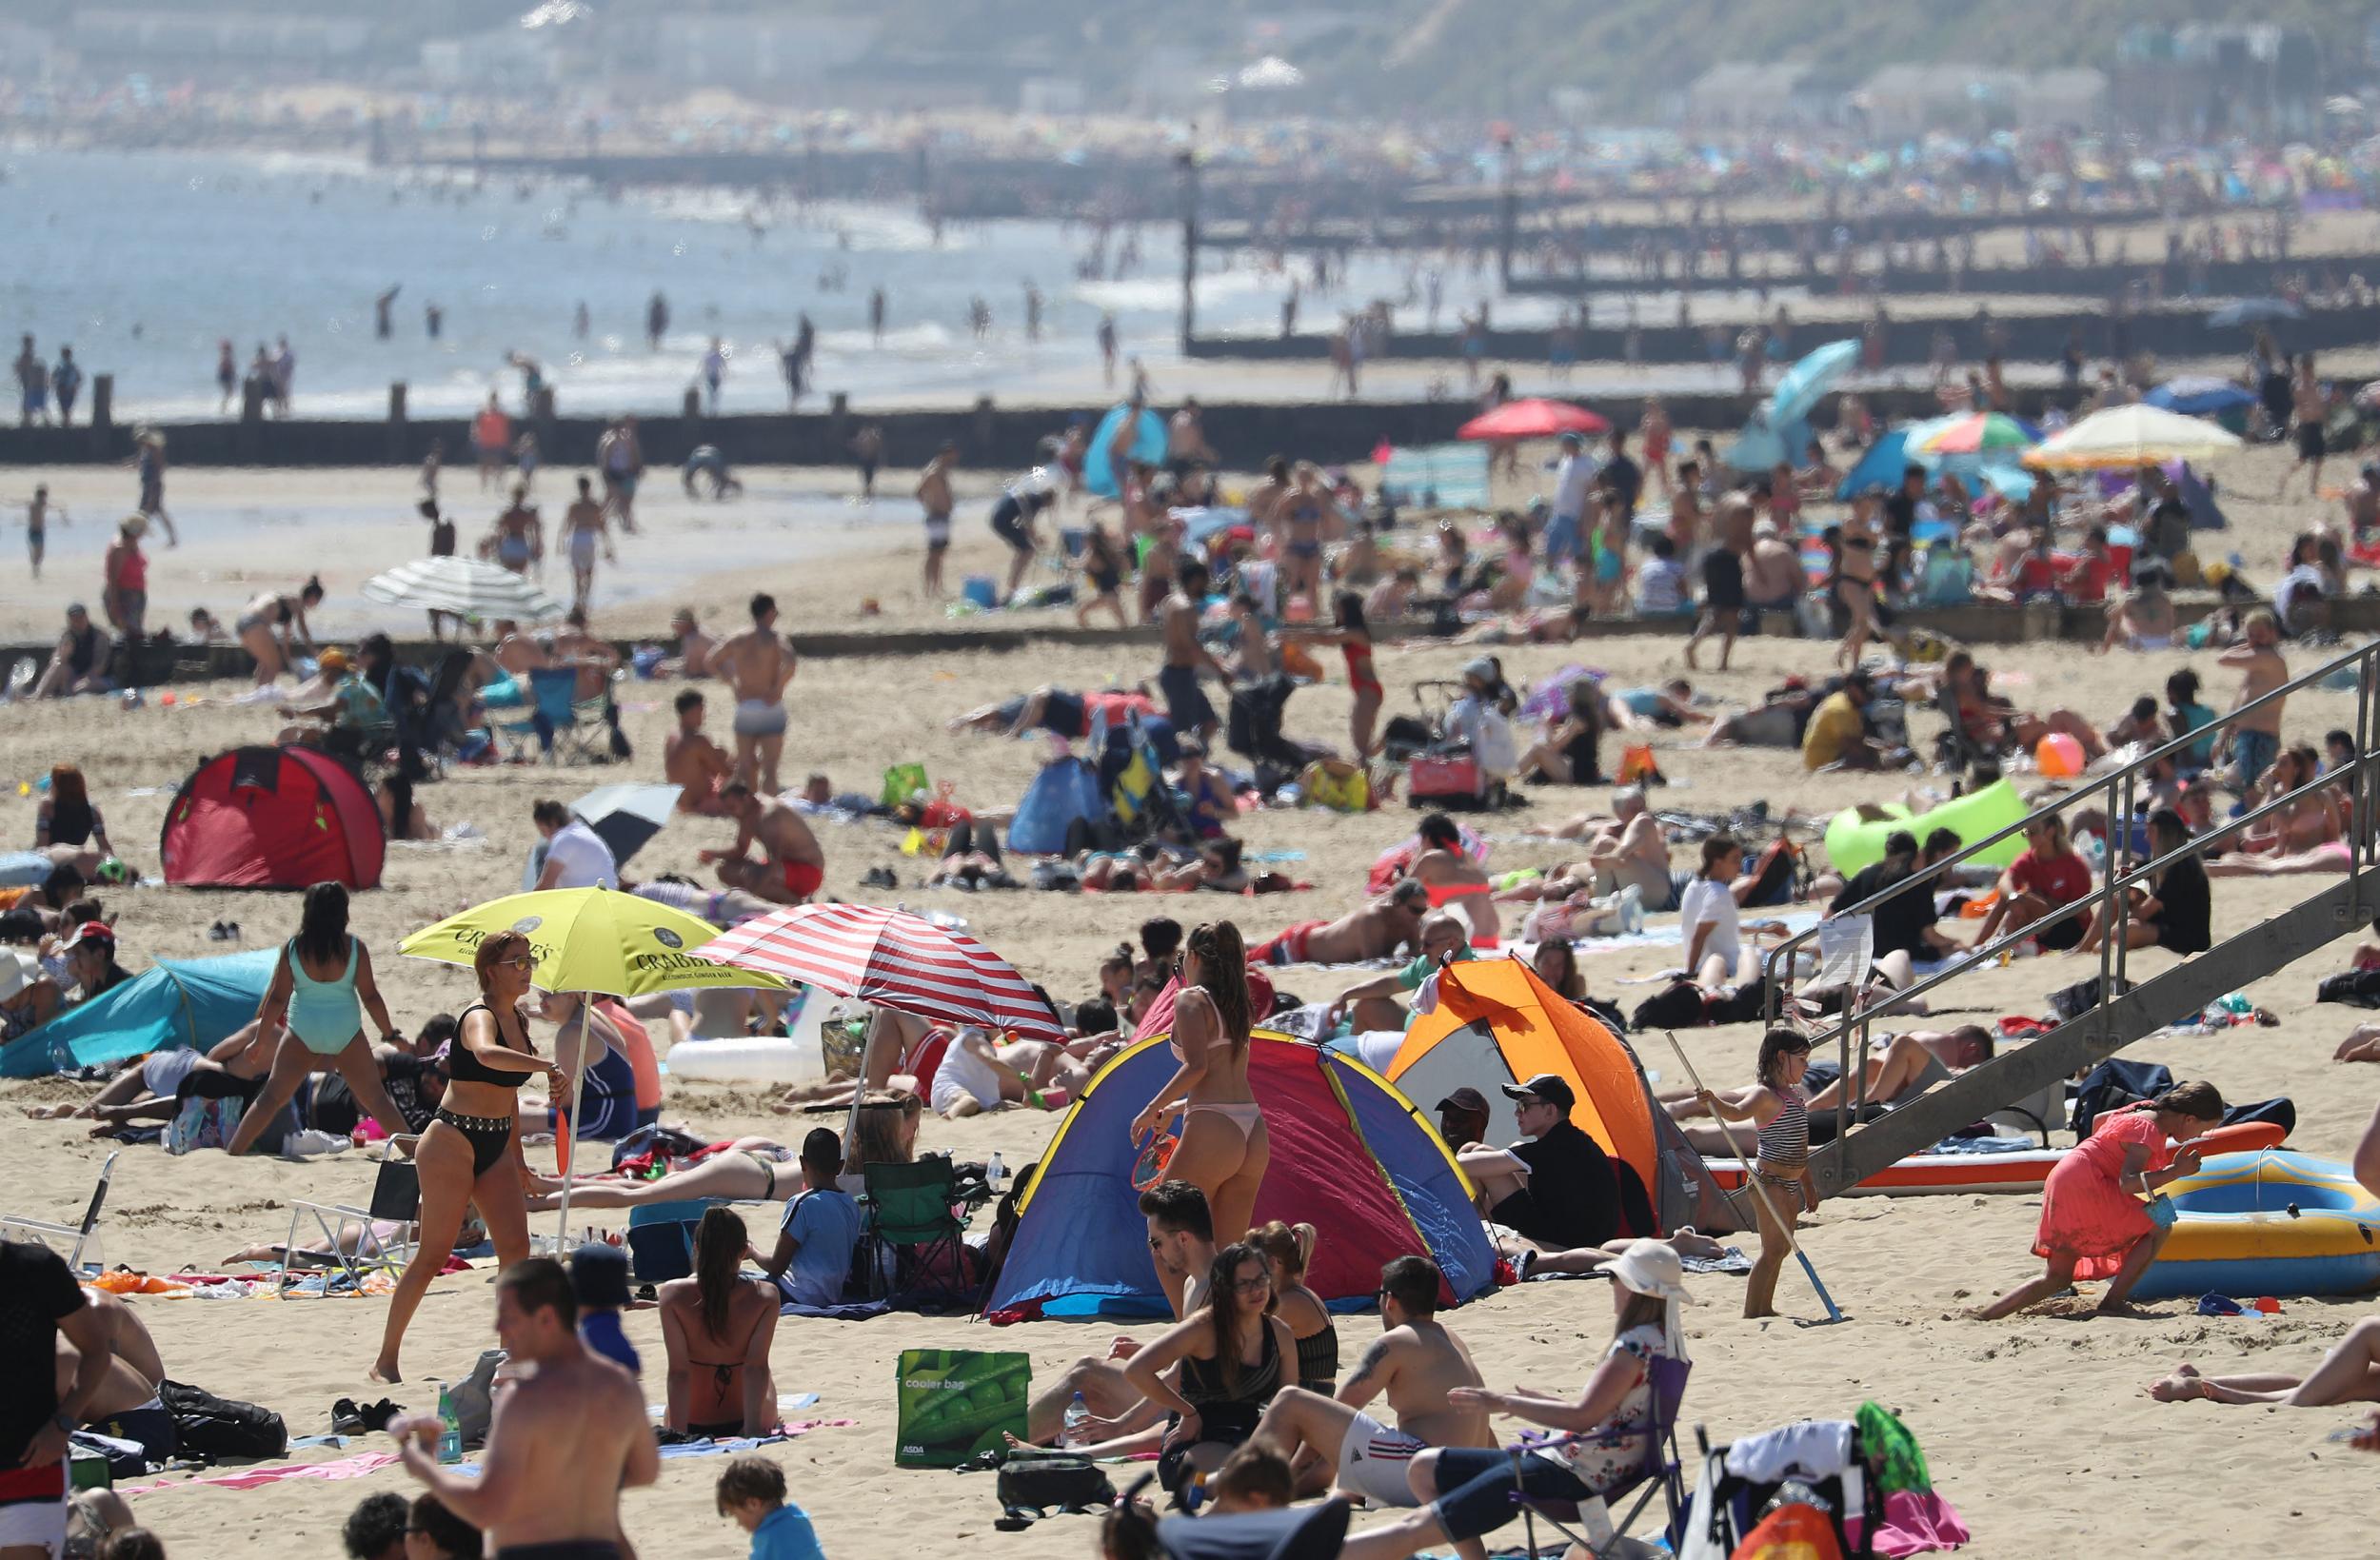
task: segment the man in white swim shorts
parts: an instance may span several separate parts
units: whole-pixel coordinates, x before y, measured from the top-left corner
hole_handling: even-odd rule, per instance
[[[1410,1508],[1420,1504],[1406,1479],[1416,1454],[1430,1447],[1492,1448],[1486,1413],[1448,1407],[1449,1390],[1484,1384],[1465,1345],[1435,1320],[1445,1282],[1436,1264],[1421,1256],[1400,1256],[1383,1266],[1379,1297],[1383,1333],[1366,1350],[1334,1398],[1295,1387],[1283,1387],[1269,1403],[1250,1439],[1268,1442],[1290,1455],[1300,1496],[1333,1487],[1374,1507]],[[1363,1410],[1384,1392],[1398,1421],[1394,1430]]]

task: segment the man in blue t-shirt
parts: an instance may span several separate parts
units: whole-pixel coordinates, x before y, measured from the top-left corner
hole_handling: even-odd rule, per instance
[[[837,1185],[843,1155],[838,1135],[827,1128],[816,1128],[804,1137],[800,1159],[805,1188],[787,1206],[774,1253],[761,1265],[792,1304],[828,1307],[841,1302],[863,1222],[857,1202]]]

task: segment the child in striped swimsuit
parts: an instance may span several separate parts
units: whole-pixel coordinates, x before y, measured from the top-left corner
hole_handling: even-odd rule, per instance
[[[1700,1100],[1716,1116],[1730,1121],[1749,1121],[1757,1128],[1757,1162],[1754,1172],[1767,1195],[1753,1199],[1761,1235],[1761,1251],[1748,1283],[1745,1316],[1761,1317],[1775,1314],[1774,1298],[1777,1278],[1792,1249],[1792,1233],[1803,1212],[1815,1211],[1818,1200],[1808,1168],[1810,1150],[1807,1098],[1801,1084],[1809,1063],[1809,1040],[1795,1031],[1780,1028],[1766,1033],[1758,1055],[1756,1085],[1726,1096],[1705,1092]]]

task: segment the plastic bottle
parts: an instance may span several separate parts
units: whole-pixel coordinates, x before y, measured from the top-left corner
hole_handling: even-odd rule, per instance
[[[1083,1394],[1079,1391],[1073,1397],[1064,1414],[1060,1446],[1071,1446],[1081,1444],[1081,1430],[1092,1418]]]
[[[990,1189],[996,1193],[1000,1190],[1005,1172],[1002,1156],[999,1151],[995,1150],[990,1156],[986,1166],[985,1180]]]
[[[441,1426],[437,1450],[437,1460],[442,1464],[459,1464],[463,1455],[463,1441],[459,1420],[448,1387],[444,1381],[438,1383],[437,1414]]]

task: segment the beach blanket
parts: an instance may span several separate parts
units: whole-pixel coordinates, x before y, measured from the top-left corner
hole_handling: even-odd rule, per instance
[[[1724,1247],[1719,1256],[1680,1256],[1681,1268],[1687,1273],[1747,1274],[1754,1269],[1754,1261],[1739,1247]],[[1610,1277],[1608,1268],[1585,1274],[1551,1272],[1530,1274],[1522,1282],[1535,1283],[1562,1280]]]
[[[865,1301],[823,1306],[789,1303],[781,1304],[780,1316],[795,1316],[854,1321],[869,1319],[888,1313],[891,1308],[888,1300]]]
[[[658,1451],[663,1459],[671,1459],[746,1454],[761,1447],[784,1441],[821,1428],[846,1428],[855,1426],[860,1422],[847,1418],[788,1422],[780,1426],[778,1432],[763,1436],[692,1440],[664,1445]]]
[[[116,1487],[116,1492],[127,1496],[207,1486],[248,1490],[288,1480],[354,1480],[400,1463],[397,1454],[386,1452],[365,1452],[322,1463],[270,1465],[187,1480],[159,1480],[144,1484]]]

